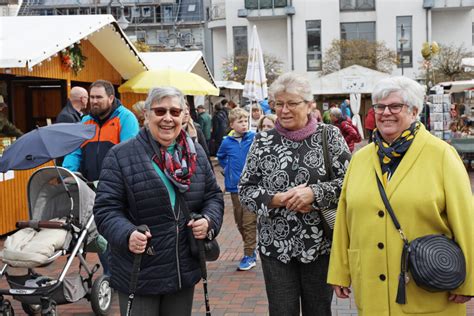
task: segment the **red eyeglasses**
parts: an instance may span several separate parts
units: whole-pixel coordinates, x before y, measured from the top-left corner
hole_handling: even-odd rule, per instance
[[[167,112],[169,112],[171,116],[175,117],[179,117],[181,114],[183,110],[184,109],[178,108],[170,108],[170,109],[163,107],[157,107],[149,109],[155,113],[155,115],[160,117],[166,115]]]

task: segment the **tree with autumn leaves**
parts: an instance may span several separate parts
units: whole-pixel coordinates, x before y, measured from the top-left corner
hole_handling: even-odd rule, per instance
[[[397,54],[395,50],[388,48],[384,42],[363,40],[357,39],[359,40],[333,40],[330,46],[325,52],[323,56],[322,71],[322,75],[324,75],[332,73],[353,65],[359,65],[368,68],[387,73],[391,73],[394,67],[398,65]]]
[[[222,70],[223,68],[224,79],[227,80],[243,83],[245,79],[247,67],[248,59],[248,55],[241,55],[239,56],[231,56],[225,59],[224,60]],[[266,72],[267,84],[270,85],[282,72],[282,68],[283,62],[276,57],[268,54],[263,54],[264,63]]]

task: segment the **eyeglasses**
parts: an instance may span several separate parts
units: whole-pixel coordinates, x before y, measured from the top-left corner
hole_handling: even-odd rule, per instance
[[[282,109],[285,105],[286,103],[287,109],[291,110],[295,109],[298,105],[302,103],[306,103],[306,101],[289,101],[285,102],[281,101],[276,101],[274,104],[274,108],[277,109]]]
[[[400,103],[395,103],[393,104],[386,105],[384,104],[374,104],[373,106],[375,113],[379,114],[383,114],[384,113],[386,108],[388,108],[390,113],[392,114],[396,114],[400,113],[403,107],[408,105]]]
[[[178,108],[172,108],[168,109],[164,107],[157,107],[149,109],[155,113],[155,115],[160,117],[165,115],[169,112],[171,116],[175,117],[179,117],[181,114],[183,110],[184,109]]]

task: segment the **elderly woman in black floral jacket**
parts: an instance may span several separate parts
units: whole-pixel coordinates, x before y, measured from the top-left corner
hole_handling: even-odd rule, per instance
[[[269,305],[270,315],[301,315],[331,315],[332,289],[326,282],[331,242],[323,233],[322,215],[330,226],[334,224],[335,212],[341,190],[344,175],[350,159],[350,152],[344,139],[337,128],[317,122],[311,114],[312,93],[308,79],[294,73],[288,73],[279,77],[270,87],[270,95],[273,100],[277,118],[275,129],[259,133],[256,137],[248,155],[246,164],[240,181],[239,192],[242,204],[258,215],[258,246],[262,263]],[[334,175],[332,179],[326,171],[323,157],[322,134],[323,127],[327,130],[328,148],[330,156],[328,163]]]

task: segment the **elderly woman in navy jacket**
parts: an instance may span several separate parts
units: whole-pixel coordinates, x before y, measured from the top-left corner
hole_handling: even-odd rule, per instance
[[[200,268],[198,259],[191,255],[188,237],[186,230],[191,229],[195,239],[215,238],[221,227],[223,216],[223,197],[202,147],[193,141],[182,129],[182,120],[184,115],[185,101],[182,93],[174,87],[154,88],[148,95],[145,106],[145,115],[148,123],[135,138],[113,147],[108,153],[103,163],[94,209],[95,218],[98,229],[111,245],[111,286],[119,291],[119,301],[121,313],[125,314],[134,255],[144,253],[148,237],[155,254],[148,252],[143,256],[133,308],[133,315],[191,315],[194,286],[200,279]],[[190,221],[183,210],[186,206],[190,212],[200,213],[205,218],[195,221]],[[151,231],[144,234],[137,231],[136,226],[147,224]]]

